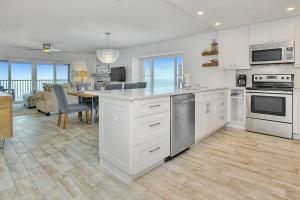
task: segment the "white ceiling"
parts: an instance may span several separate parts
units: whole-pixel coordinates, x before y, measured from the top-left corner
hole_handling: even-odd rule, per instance
[[[294,15],[300,15],[300,0],[52,0],[48,1],[34,0],[1,0],[0,15],[0,46],[8,46],[24,48],[40,48],[42,43],[52,43],[54,48],[61,49],[68,52],[92,52],[106,45],[106,39],[105,32],[112,32],[110,46],[116,48],[124,48],[192,35],[197,33],[213,31],[220,28],[227,28],[271,19],[282,18]],[[293,6],[297,9],[290,13],[286,13],[286,7]],[[221,26],[215,28],[214,23],[220,20]],[[199,10],[206,12],[203,16],[197,16]]]

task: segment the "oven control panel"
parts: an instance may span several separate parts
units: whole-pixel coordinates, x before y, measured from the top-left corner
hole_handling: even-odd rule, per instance
[[[290,83],[293,82],[293,74],[255,74],[257,75],[253,75],[253,82],[286,82]]]

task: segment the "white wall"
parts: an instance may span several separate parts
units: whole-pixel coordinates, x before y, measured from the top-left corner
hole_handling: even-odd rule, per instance
[[[224,86],[224,71],[219,69],[216,67],[206,68],[202,68],[202,63],[207,62],[210,57],[202,57],[201,52],[206,49],[210,49],[210,45],[213,39],[217,39],[218,34],[216,32],[212,33],[201,34],[180,39],[173,40],[131,48],[120,50],[120,59],[112,66],[125,66],[127,70],[127,81],[135,81],[139,80],[139,70],[136,64],[133,65],[135,58],[143,56],[154,55],[168,53],[182,52],[184,56],[184,72],[189,72],[191,75],[191,80],[192,84],[200,83],[204,83],[211,87],[215,87]]]
[[[52,54],[46,54],[42,52],[38,51],[33,51],[25,50],[17,48],[4,47],[0,47],[0,59],[19,60],[37,61],[36,60],[42,61],[59,62],[63,62],[67,64],[71,64],[71,80],[74,81],[79,81],[80,79],[78,76],[78,71],[82,70],[86,70],[88,72],[88,76],[87,80],[89,81],[92,80],[91,75],[91,74],[95,72],[96,64],[96,54],[73,53],[66,53],[60,52]]]

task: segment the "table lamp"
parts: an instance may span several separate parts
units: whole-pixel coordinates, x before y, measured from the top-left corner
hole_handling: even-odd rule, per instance
[[[81,82],[83,82],[83,79],[87,77],[87,72],[85,71],[81,71],[80,70],[79,75],[81,79]]]

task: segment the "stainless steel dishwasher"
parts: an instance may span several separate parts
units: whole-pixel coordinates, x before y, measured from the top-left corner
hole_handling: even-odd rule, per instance
[[[171,158],[178,154],[190,147],[195,141],[195,94],[185,94],[181,95],[171,96],[171,154]]]

